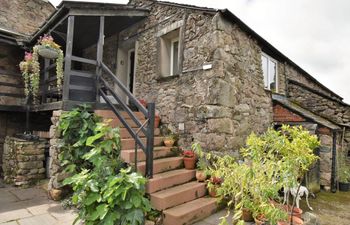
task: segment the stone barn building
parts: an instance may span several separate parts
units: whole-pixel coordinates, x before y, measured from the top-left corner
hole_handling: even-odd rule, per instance
[[[43,135],[50,140],[50,162],[51,188],[59,188],[60,172],[57,157],[57,135],[55,131],[57,119],[62,110],[66,111],[83,102],[92,104],[99,114],[106,117],[110,116],[111,105],[125,106],[135,111],[134,99],[142,99],[154,104],[161,119],[161,127],[179,135],[178,145],[188,147],[194,141],[199,142],[206,150],[236,154],[251,132],[262,133],[269,127],[283,124],[302,125],[319,136],[322,145],[315,154],[320,154],[320,160],[308,177],[315,190],[336,185],[337,154],[347,156],[350,148],[350,107],[335,93],[322,84],[259,35],[227,9],[221,10],[153,0],[131,0],[127,5],[115,4],[72,2],[64,1],[55,9],[44,0],[18,0],[0,2],[2,8],[0,22],[0,143],[4,137],[24,130],[25,112],[23,89],[18,68],[25,49],[33,46],[39,37],[47,33],[51,34],[65,52],[65,73],[63,95],[57,95],[50,85],[50,61],[40,59],[43,71],[40,104],[30,106],[30,129],[42,135],[51,130],[50,134]],[[192,202],[181,202],[175,207],[164,207],[169,222],[178,219],[172,210]],[[152,141],[155,146],[160,145],[161,130],[155,128]],[[178,169],[178,158],[174,157],[164,162]],[[129,144],[136,138],[125,135],[125,149],[132,149]],[[18,8],[24,12],[16,14],[19,18],[12,18],[13,10]],[[154,159],[154,172],[160,163]],[[207,211],[213,210],[209,202],[206,206]],[[196,220],[191,217],[183,222]],[[196,198],[190,201],[201,201]],[[195,218],[203,218],[204,214]]]

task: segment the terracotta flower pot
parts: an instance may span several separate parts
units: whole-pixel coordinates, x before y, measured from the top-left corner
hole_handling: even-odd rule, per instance
[[[173,146],[175,142],[176,141],[169,139],[167,139],[163,141],[166,147],[173,147]]]
[[[200,182],[204,182],[205,181],[207,177],[204,171],[197,170],[196,173],[196,179]]]
[[[213,187],[209,188],[209,196],[213,197],[213,198],[217,197],[217,187],[215,186],[211,186]]]
[[[303,210],[299,208],[295,207],[294,206],[293,212],[293,216],[300,218],[301,218],[301,216],[303,212]]]
[[[255,224],[257,225],[261,225],[265,224],[266,220],[267,221],[264,215],[260,215],[256,218],[254,218]]]
[[[301,218],[301,216],[303,212],[303,210],[299,208],[295,207],[293,209],[293,216],[295,216],[299,218]],[[290,212],[292,208],[291,206],[284,205],[283,207],[284,211],[288,212],[290,214],[292,213]]]
[[[154,119],[154,128],[158,128],[160,123],[160,117],[156,115]]]
[[[246,222],[253,222],[254,220],[253,215],[252,217],[252,212],[248,209],[247,208],[243,208],[242,211],[242,215],[241,219],[245,221]]]
[[[294,216],[293,215],[292,220],[293,225],[303,225],[303,223],[304,223],[302,219]],[[288,222],[286,221],[278,221],[277,225],[290,225],[291,217],[289,217]]]
[[[183,158],[184,162],[185,169],[191,170],[195,169],[196,159],[195,157],[190,158],[186,157]]]

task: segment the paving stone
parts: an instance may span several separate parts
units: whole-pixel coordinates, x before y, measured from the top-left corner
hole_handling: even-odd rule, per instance
[[[8,191],[6,191],[2,189],[0,189],[0,205],[2,205],[2,203],[6,203],[15,202],[19,200],[18,198],[15,198],[17,197]]]
[[[21,200],[35,199],[39,197],[47,197],[47,194],[41,189],[35,188],[31,188],[25,189],[17,188],[19,189],[15,189],[11,190],[11,194],[12,193],[18,197]]]
[[[5,212],[0,213],[0,223],[2,223],[6,222],[20,219],[29,217],[33,216],[25,209],[23,208],[21,209],[10,209],[7,211],[3,211]]]
[[[44,215],[39,215],[23,219],[19,220],[18,221],[19,225],[51,225],[57,223],[57,220],[50,215],[48,214],[42,214]]]

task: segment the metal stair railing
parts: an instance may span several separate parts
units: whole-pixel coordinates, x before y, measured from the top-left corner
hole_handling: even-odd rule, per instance
[[[106,103],[116,115],[120,121],[128,131],[132,137],[135,141],[135,168],[137,171],[137,146],[140,146],[146,156],[146,167],[145,174],[147,178],[152,178],[153,174],[153,158],[154,136],[155,103],[150,103],[147,105],[147,109],[142,105],[128,89],[107,66],[101,61],[98,66],[120,89],[129,99],[130,102],[145,116],[146,120],[143,124],[141,122],[130,108],[118,95],[115,91],[105,79],[101,76],[97,76],[97,89],[98,87],[97,93],[104,99]],[[126,111],[134,123],[137,125],[138,129],[136,132],[127,122],[122,115],[121,112],[112,102],[107,96],[107,91],[103,90],[105,89],[109,91],[109,92],[123,110]],[[146,139],[146,146],[142,141],[140,137],[139,132],[141,132],[145,135]]]

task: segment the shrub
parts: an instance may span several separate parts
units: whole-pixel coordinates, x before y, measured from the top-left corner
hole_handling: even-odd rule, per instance
[[[144,197],[146,179],[139,174],[131,172],[131,168],[123,168],[124,164],[120,158],[120,148],[121,142],[118,128],[111,128],[107,124],[99,122],[100,119],[86,111],[86,106],[72,111],[63,115],[60,122],[60,126],[63,136],[63,142],[61,158],[72,175],[63,181],[64,185],[71,185],[73,189],[74,193],[72,197],[72,201],[79,209],[78,218],[84,221],[86,225],[96,225],[100,224],[109,225],[139,225],[143,223],[145,213],[150,211],[150,204],[148,199]]]
[[[255,218],[263,215],[271,224],[275,224],[279,221],[287,218],[287,214],[281,209],[272,204],[271,200],[279,198],[278,191],[283,187],[294,187],[298,185],[298,179],[302,178],[304,174],[308,169],[318,158],[312,152],[319,144],[316,136],[299,127],[282,126],[281,130],[277,131],[271,128],[265,133],[260,136],[253,134],[249,136],[246,142],[246,147],[241,149],[241,152],[244,162],[238,162],[235,158],[228,155],[221,157],[208,154],[207,158],[212,160],[212,167],[209,169],[212,177],[219,177],[224,178],[222,184],[217,190],[220,198],[228,201],[228,206],[234,206],[236,210],[232,220],[238,224],[245,224],[241,220],[242,211],[245,207],[250,210]],[[226,218],[229,214],[222,218],[221,224],[226,224]]]

